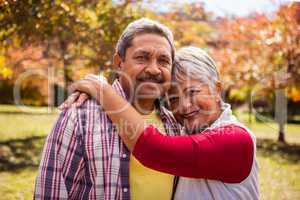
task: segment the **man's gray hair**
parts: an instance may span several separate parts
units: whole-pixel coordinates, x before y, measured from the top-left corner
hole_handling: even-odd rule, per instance
[[[210,89],[214,89],[215,83],[220,80],[219,73],[217,69],[216,64],[212,58],[202,49],[195,47],[190,46],[186,47],[183,47],[176,51],[175,61],[172,70],[172,74],[173,80],[180,80],[183,74],[190,78],[202,81],[208,85]]]
[[[121,35],[117,43],[116,47],[116,51],[123,61],[125,59],[126,49],[132,45],[131,43],[135,36],[145,33],[150,33],[157,34],[166,38],[169,43],[171,47],[172,62],[174,59],[175,49],[173,35],[170,29],[164,25],[156,21],[145,18],[142,18],[135,21],[134,21],[127,26]]]

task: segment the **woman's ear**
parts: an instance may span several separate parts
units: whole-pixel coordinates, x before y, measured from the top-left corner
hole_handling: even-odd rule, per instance
[[[220,81],[217,81],[215,87],[217,93],[220,99],[221,101],[222,99],[222,85]]]
[[[119,70],[122,68],[122,60],[120,56],[116,53],[115,53],[113,57],[113,66]]]

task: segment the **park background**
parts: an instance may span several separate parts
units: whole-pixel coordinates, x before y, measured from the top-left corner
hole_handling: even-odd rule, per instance
[[[259,176],[260,180],[261,199],[292,199],[300,199],[300,3],[292,1],[234,1],[230,0],[194,1],[157,0],[145,1],[47,0],[1,0],[0,5],[0,199],[32,199],[35,179],[42,149],[47,135],[50,131],[59,112],[56,107],[66,98],[68,85],[89,73],[104,74],[109,80],[113,80],[114,74],[110,72],[111,60],[118,37],[128,23],[141,17],[147,17],[161,22],[171,28],[174,34],[177,47],[193,45],[203,48],[217,61],[225,91],[224,98],[231,103],[238,118],[254,131],[257,137],[257,153],[260,166]]]

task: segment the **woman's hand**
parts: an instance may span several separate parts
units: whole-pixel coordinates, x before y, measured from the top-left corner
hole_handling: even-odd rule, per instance
[[[86,76],[82,79],[73,83],[69,88],[69,92],[72,94],[58,107],[61,110],[68,108],[72,106],[76,107],[80,107],[85,101],[91,97],[92,97],[96,99],[100,91],[101,93],[101,87],[102,87],[108,84],[108,83],[105,78],[105,77],[91,74]]]

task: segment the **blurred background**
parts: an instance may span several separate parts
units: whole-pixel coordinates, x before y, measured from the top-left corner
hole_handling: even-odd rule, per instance
[[[300,2],[283,0],[251,0],[237,1],[229,0],[183,1],[167,0],[138,1],[54,0],[0,0],[0,199],[32,199],[33,188],[43,144],[59,112],[56,108],[66,97],[68,85],[89,73],[103,74],[111,81],[114,76],[111,72],[111,60],[118,37],[128,23],[141,17],[146,17],[157,20],[171,28],[174,34],[177,47],[193,45],[203,48],[216,60],[221,73],[224,89],[224,97],[233,107],[235,114],[257,135],[258,158],[260,165],[260,177],[261,199],[300,199]]]

